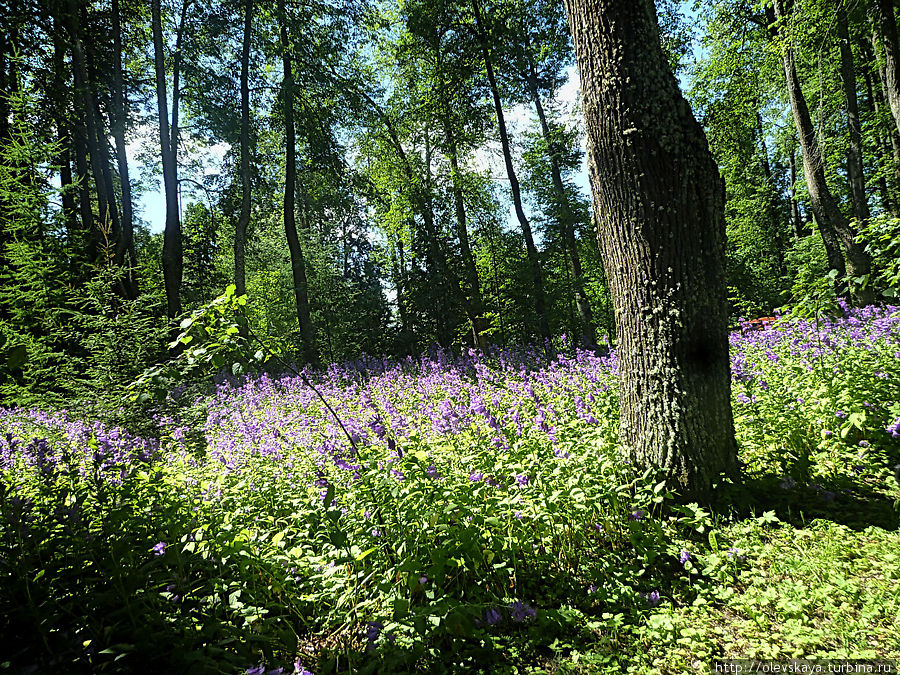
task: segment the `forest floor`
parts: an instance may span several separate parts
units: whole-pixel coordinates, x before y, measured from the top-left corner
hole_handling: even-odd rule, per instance
[[[81,418],[76,410],[0,409],[0,627],[10,648],[0,657],[0,669],[12,672],[162,672],[221,673],[594,672],[677,673],[708,669],[713,658],[900,658],[900,489],[891,468],[900,461],[900,321],[897,308],[880,308],[817,321],[785,320],[762,332],[744,327],[731,335],[734,407],[743,483],[720,482],[714,509],[680,503],[651,472],[639,474],[622,459],[617,444],[616,358],[575,350],[548,359],[531,348],[454,355],[440,351],[399,362],[369,358],[314,373],[233,377],[171,398],[145,430]]]

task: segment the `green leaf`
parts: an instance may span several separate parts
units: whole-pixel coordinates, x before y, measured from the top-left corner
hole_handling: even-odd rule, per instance
[[[410,605],[410,601],[403,598],[395,598],[392,604],[393,608],[393,621],[399,621],[406,617],[408,613]]]
[[[12,348],[7,355],[7,365],[10,370],[18,369],[26,362],[28,353],[26,345],[19,345]]]
[[[377,546],[369,549],[355,556],[355,561],[360,562],[374,552],[378,550]]]

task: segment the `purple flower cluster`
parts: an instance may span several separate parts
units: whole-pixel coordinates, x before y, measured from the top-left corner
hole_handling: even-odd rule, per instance
[[[0,471],[34,471],[48,479],[64,469],[85,478],[90,476],[113,484],[120,484],[136,467],[148,465],[159,458],[159,442],[138,437],[119,427],[109,427],[99,422],[87,422],[73,418],[67,411],[50,412],[34,409],[0,409]]]

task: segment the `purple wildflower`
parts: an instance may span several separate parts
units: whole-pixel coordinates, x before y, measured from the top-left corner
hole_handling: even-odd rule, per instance
[[[529,605],[520,601],[516,601],[509,606],[511,619],[515,622],[520,623],[530,618],[532,619],[536,618],[536,611]]]
[[[900,438],[900,417],[898,417],[890,424],[885,427],[885,430],[894,438]]]
[[[489,608],[485,613],[485,619],[488,624],[493,625],[500,623],[503,619],[501,613],[495,608]]]
[[[369,651],[373,650],[384,626],[381,622],[371,621],[367,623],[366,634],[366,639],[368,643],[367,650]]]
[[[631,521],[639,521],[643,520],[646,515],[645,510],[637,509],[629,515],[628,519]]]
[[[679,558],[679,563],[684,564],[689,561],[691,556],[689,551],[685,550],[681,550]]]
[[[156,556],[161,556],[164,554],[167,544],[161,541],[154,546],[151,550]]]

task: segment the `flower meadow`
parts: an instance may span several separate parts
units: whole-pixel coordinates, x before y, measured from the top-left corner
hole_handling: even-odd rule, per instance
[[[657,475],[636,472],[617,447],[616,357],[566,347],[551,359],[534,347],[453,354],[440,350],[398,362],[370,357],[326,369],[221,379],[198,398],[173,395],[153,420],[158,433],[142,438],[116,425],[80,419],[76,411],[0,409],[0,614],[8,648],[0,666],[34,672],[224,672],[229,673],[679,671],[671,655],[653,662],[654,648],[701,661],[742,643],[716,631],[725,615],[785,622],[781,605],[739,606],[735,595],[753,588],[767,564],[760,551],[816,518],[896,547],[898,494],[891,467],[900,460],[900,307],[854,310],[816,321],[786,318],[763,332],[742,324],[731,336],[734,410],[745,483],[721,482],[721,512],[675,502]],[[888,656],[899,642],[889,599],[866,609],[865,626],[834,639],[826,630],[814,638],[794,626],[840,620],[853,627],[851,607],[827,616],[789,615],[801,654]],[[874,581],[896,589],[896,564]],[[706,613],[686,629],[677,622],[699,607]]]

